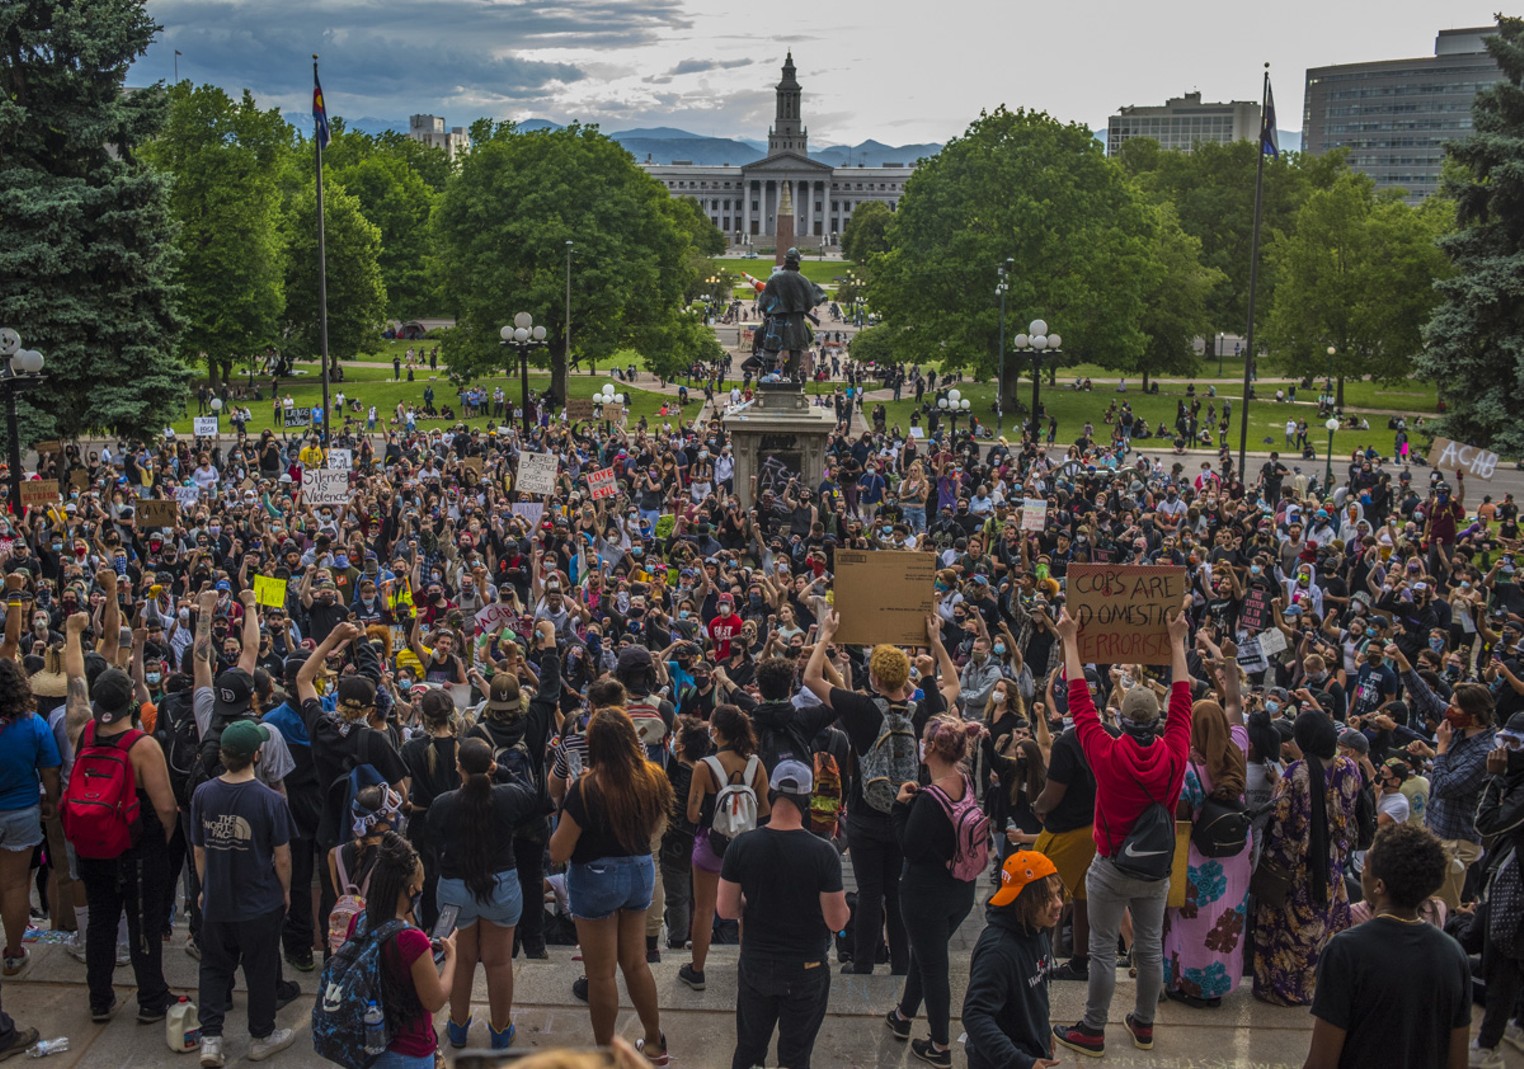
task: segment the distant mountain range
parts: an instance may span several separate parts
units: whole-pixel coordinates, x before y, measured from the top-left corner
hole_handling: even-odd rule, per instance
[[[680,161],[702,166],[745,165],[766,157],[767,141],[750,138],[720,138],[669,127],[633,128],[608,134],[610,138],[625,147],[636,160],[667,164]],[[854,146],[827,145],[810,152],[811,158],[835,167],[898,164],[911,165],[940,151],[941,144],[929,143],[892,146],[871,139]],[[407,132],[407,121],[367,118],[345,120],[348,128],[374,135],[390,130]],[[1302,136],[1299,131],[1279,130],[1279,145],[1285,151],[1300,151]],[[521,131],[561,129],[562,125],[546,119],[527,119],[516,124]],[[1093,130],[1095,138],[1105,144],[1106,129]]]

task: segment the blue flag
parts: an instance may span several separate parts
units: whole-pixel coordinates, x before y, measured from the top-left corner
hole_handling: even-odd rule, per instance
[[[1267,77],[1260,135],[1261,151],[1278,159],[1279,155],[1278,134],[1273,96],[1273,92]]]
[[[330,129],[322,90],[315,68],[314,74],[313,115],[315,127],[315,136],[320,148],[326,148],[330,141]]]

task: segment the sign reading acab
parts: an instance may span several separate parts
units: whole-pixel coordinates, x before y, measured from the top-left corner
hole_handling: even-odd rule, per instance
[[[1468,445],[1445,438],[1435,437],[1429,456],[1430,465],[1438,471],[1458,471],[1470,476],[1489,481],[1495,473],[1499,460],[1498,454],[1475,446]]]

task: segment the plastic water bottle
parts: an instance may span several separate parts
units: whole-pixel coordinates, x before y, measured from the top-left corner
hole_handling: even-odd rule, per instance
[[[384,1014],[375,1001],[371,999],[363,1017],[365,1036],[365,1052],[369,1055],[378,1055],[385,1052],[387,1045],[385,1031]]]
[[[69,1040],[66,1036],[45,1040],[41,1040],[28,1050],[28,1056],[35,1058],[45,1057],[57,1053],[69,1051]]]

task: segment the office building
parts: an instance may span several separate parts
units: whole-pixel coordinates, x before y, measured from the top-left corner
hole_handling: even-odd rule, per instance
[[[412,115],[409,121],[409,137],[421,143],[444,150],[450,160],[454,160],[457,154],[468,151],[471,145],[470,135],[465,128],[456,126],[447,130],[443,117],[431,115]]]
[[[1233,141],[1258,138],[1261,110],[1259,103],[1240,101],[1217,103],[1203,103],[1200,92],[1190,92],[1181,97],[1168,99],[1163,106],[1126,106],[1108,120],[1107,156],[1116,156],[1125,142],[1135,138],[1147,138],[1158,142],[1163,148],[1188,152],[1199,142],[1229,143]]]
[[[1482,42],[1496,27],[1440,30],[1434,56],[1336,65],[1307,70],[1303,128],[1303,149],[1314,154],[1345,147],[1352,168],[1370,176],[1380,188],[1402,188],[1414,203],[1438,189],[1445,142],[1464,136],[1472,127],[1471,107],[1477,93],[1502,79],[1502,73]]]

